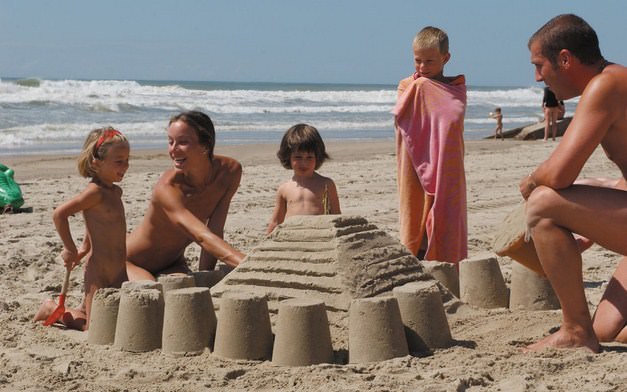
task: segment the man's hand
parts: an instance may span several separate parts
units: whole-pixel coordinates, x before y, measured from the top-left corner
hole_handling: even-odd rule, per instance
[[[537,187],[537,185],[534,180],[532,174],[531,174],[526,177],[525,177],[520,181],[519,188],[521,194],[523,198],[523,199],[527,200],[532,191]]]

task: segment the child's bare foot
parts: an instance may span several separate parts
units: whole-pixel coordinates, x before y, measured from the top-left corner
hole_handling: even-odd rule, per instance
[[[50,298],[43,301],[39,309],[33,318],[31,322],[43,321],[47,319],[53,312],[57,308],[57,304]]]
[[[77,330],[82,331],[86,331],[86,319],[81,315],[77,316],[70,311],[68,311],[63,314],[62,319],[62,323],[68,328]]]
[[[573,331],[567,331],[563,326],[558,331],[526,347],[523,351],[524,352],[540,351],[549,348],[585,348],[595,353],[599,353],[600,347],[599,342],[594,334],[590,335],[586,333]]]

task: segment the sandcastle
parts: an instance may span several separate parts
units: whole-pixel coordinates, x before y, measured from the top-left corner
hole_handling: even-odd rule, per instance
[[[163,276],[156,282],[125,282],[118,297],[110,293],[95,298],[119,298],[120,306],[113,345],[127,351],[147,351],[161,347],[164,352],[176,354],[201,354],[207,347],[217,356],[230,359],[269,360],[278,365],[301,366],[327,362],[366,363],[453,345],[445,312],[463,304],[449,290],[459,291],[467,303],[482,307],[507,307],[508,293],[495,257],[467,259],[461,262],[459,277],[453,264],[433,262],[420,262],[400,243],[361,217],[341,216],[302,216],[288,219],[247,255],[245,261],[216,284],[223,275],[221,271],[202,272],[187,276]],[[112,335],[100,331],[92,340],[111,345]],[[522,274],[519,285],[524,293],[530,278]],[[101,317],[113,326],[113,308]],[[350,358],[333,357],[342,351],[348,352]],[[149,323],[154,336],[144,334]],[[526,307],[522,298],[517,306]]]
[[[433,277],[425,272],[421,263],[400,243],[362,217],[329,215],[324,216],[299,216],[289,218],[270,235],[249,253],[245,261],[211,289],[212,298],[219,310],[221,296],[226,292],[234,290],[267,297],[271,319],[275,321],[281,301],[292,298],[314,298],[324,302],[328,315],[333,341],[348,342],[348,312],[352,299],[391,295],[394,288],[415,281],[435,281]],[[443,303],[448,304],[459,301],[442,285],[438,283]]]
[[[423,265],[398,242],[361,217],[333,216],[291,217],[251,252],[242,264],[209,290],[222,273],[197,273],[192,276],[161,276],[158,281],[125,282],[117,297],[119,301],[117,324],[112,322],[113,316],[107,315],[109,334],[100,333],[93,338],[103,336],[101,344],[111,344],[125,351],[148,351],[158,348],[167,353],[182,354],[200,354],[207,347],[214,350],[215,355],[231,359],[270,360],[279,365],[299,366],[335,361],[334,350],[346,350],[349,338],[349,311],[352,305],[354,315],[373,307],[373,314],[361,314],[364,320],[380,319],[380,323],[394,324],[395,334],[382,339],[380,346],[370,353],[369,334],[377,333],[377,329],[364,330],[362,320],[351,331],[353,342],[365,339],[365,343],[355,343],[361,350],[354,351],[352,363],[386,359],[409,353],[398,305],[393,290],[409,283],[423,282],[435,293],[440,308],[434,311],[444,314],[444,303],[460,303],[448,290],[424,270]],[[377,314],[383,310],[397,309],[393,321],[388,314]],[[420,299],[420,290],[412,289],[404,293]],[[270,318],[274,319],[274,348]],[[302,346],[294,352],[295,341],[301,341]],[[218,309],[216,322],[213,304]],[[190,331],[180,323],[193,326]],[[212,303],[210,312],[203,308]]]

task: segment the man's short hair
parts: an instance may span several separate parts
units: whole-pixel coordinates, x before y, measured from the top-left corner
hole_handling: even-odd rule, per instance
[[[558,62],[558,55],[561,50],[567,49],[584,64],[589,65],[594,64],[603,59],[600,51],[598,38],[596,33],[592,27],[584,20],[579,16],[572,14],[561,14],[551,19],[530,37],[528,46],[537,41],[541,44],[541,54],[548,59],[555,67]]]

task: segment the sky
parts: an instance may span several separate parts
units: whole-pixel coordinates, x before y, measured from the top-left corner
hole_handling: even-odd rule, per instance
[[[202,81],[349,83],[395,84],[413,71],[412,39],[421,28],[431,24],[448,32],[451,58],[445,69],[445,75],[465,74],[470,86],[536,86],[527,48],[528,37],[553,16],[563,13],[574,13],[584,18],[597,32],[605,59],[627,65],[627,0],[530,0],[526,1],[460,0],[306,0],[110,0],[106,1],[74,0],[0,0],[0,78],[85,79],[189,80]]]

